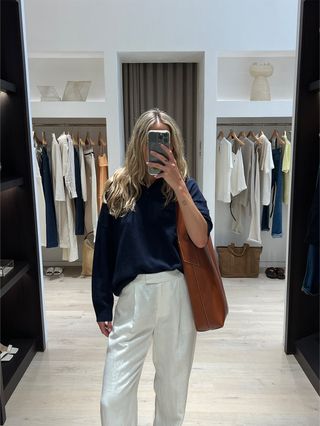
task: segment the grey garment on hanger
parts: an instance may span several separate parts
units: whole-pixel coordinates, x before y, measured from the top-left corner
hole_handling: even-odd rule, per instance
[[[254,173],[254,187],[253,191],[254,195],[254,201],[252,205],[253,207],[248,240],[261,244],[262,244],[261,237],[261,222],[260,224],[261,219],[260,186],[260,168],[259,164],[260,164],[259,158],[261,151],[259,146],[255,146],[255,150]]]

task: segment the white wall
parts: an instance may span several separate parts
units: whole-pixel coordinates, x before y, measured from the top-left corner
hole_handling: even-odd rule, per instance
[[[107,105],[110,174],[122,163],[124,156],[122,138],[121,70],[120,58],[131,52],[136,61],[140,61],[143,56],[142,52],[149,52],[149,60],[172,60],[173,57],[162,52],[185,52],[202,53],[204,59],[200,64],[203,74],[203,81],[199,82],[203,89],[203,96],[199,98],[203,111],[203,127],[199,133],[202,147],[202,158],[197,163],[204,166],[198,177],[200,185],[207,199],[210,210],[214,213],[215,205],[214,197],[215,177],[214,171],[217,105],[217,58],[227,51],[294,51],[296,46],[297,12],[298,0],[175,0],[165,0],[158,2],[147,0],[56,0],[52,2],[48,0],[27,0],[26,5],[28,51],[30,55],[41,52],[56,53],[103,51],[105,64],[105,82]]]

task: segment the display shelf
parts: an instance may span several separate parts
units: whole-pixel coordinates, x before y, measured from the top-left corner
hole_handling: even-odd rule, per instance
[[[0,365],[0,425],[6,422],[6,404],[18,384],[36,352],[45,350],[45,333],[43,295],[43,281],[37,217],[36,187],[34,178],[33,147],[30,124],[28,81],[25,67],[27,60],[25,49],[24,20],[22,15],[23,3],[18,0],[1,0],[1,76],[15,83],[17,90],[13,93],[14,86],[1,82],[1,89],[8,91],[0,97],[1,109],[1,140],[8,142],[0,144],[2,169],[0,182],[1,196],[1,258],[14,260],[14,268],[4,277],[0,277],[1,344],[11,344],[20,349],[9,362],[2,361]]]
[[[24,183],[24,181],[22,177],[7,177],[2,179],[1,178],[0,186],[1,192],[9,189],[14,188],[18,186],[22,186]]]
[[[19,348],[18,352],[14,354],[12,359],[9,361],[1,361],[3,383],[3,387],[4,399],[5,403],[8,401],[15,388],[19,382],[24,373],[28,367],[36,352],[36,339],[17,339],[13,338],[8,340],[5,344],[10,344],[14,347]]]
[[[0,79],[0,88],[1,92],[11,93],[15,93],[16,91],[16,87],[14,83],[7,81],[3,79]]]
[[[83,102],[61,101],[53,101],[49,102],[37,101],[31,101],[31,114],[33,118],[102,118],[106,118],[106,105],[105,101],[89,101]]]
[[[306,374],[309,378],[311,383],[315,389],[318,394],[320,393],[319,384],[319,346],[320,344],[319,333],[315,333],[311,335],[298,340],[295,344],[296,348],[296,352],[295,356],[297,360]]]
[[[218,82],[217,87],[217,100],[222,101],[249,101],[250,99],[252,86],[254,79],[250,72],[251,65],[256,62],[261,63],[271,63],[273,70],[272,74],[267,80],[270,88],[271,98],[272,102],[287,100],[292,100],[292,96],[294,84],[295,51],[241,51],[237,52],[220,52],[217,59]]]
[[[291,100],[258,101],[225,100],[217,101],[217,117],[288,117],[292,117],[293,111],[293,101]]]
[[[27,262],[21,261],[15,261],[14,263],[15,265],[13,269],[4,277],[0,277],[0,298],[2,298],[24,275],[29,269],[29,265]]]

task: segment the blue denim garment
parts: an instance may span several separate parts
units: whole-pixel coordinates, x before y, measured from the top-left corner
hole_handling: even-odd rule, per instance
[[[41,175],[46,207],[46,230],[47,248],[58,247],[58,236],[56,220],[56,215],[54,201],[52,182],[49,160],[46,148],[42,147],[41,151],[40,162],[39,166]]]
[[[282,238],[282,200],[283,186],[282,163],[282,152],[281,148],[277,148],[272,150],[272,154],[275,168],[272,171],[272,185],[271,189],[272,193],[272,207],[271,212],[269,216],[270,206],[263,206],[262,216],[261,231],[270,231],[269,218],[273,217],[272,224],[272,229],[271,233],[273,238]]]
[[[310,244],[308,250],[306,270],[304,279],[301,290],[308,295],[315,296],[319,295],[320,278],[319,273],[319,245]]]

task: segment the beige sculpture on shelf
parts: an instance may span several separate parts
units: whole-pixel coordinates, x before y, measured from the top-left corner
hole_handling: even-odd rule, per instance
[[[273,66],[269,62],[261,63],[256,62],[251,65],[250,69],[250,73],[254,80],[252,84],[250,100],[256,101],[260,101],[271,100],[270,90],[269,85],[267,78],[273,74]]]

